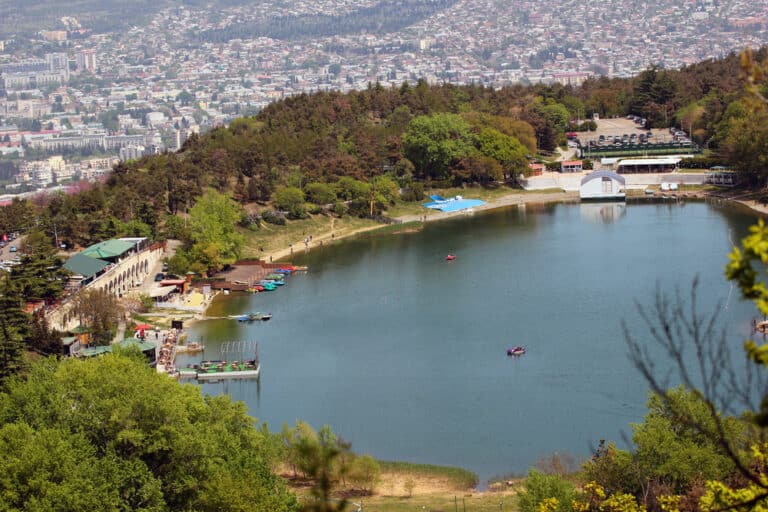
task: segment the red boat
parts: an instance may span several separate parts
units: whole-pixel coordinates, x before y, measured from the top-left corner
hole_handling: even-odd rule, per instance
[[[451,261],[456,259],[456,256],[452,254],[448,254],[445,258],[446,261]]]

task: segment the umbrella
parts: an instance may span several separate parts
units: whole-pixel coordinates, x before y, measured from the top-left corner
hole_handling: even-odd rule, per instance
[[[135,331],[142,330],[148,330],[153,328],[152,326],[145,323],[144,323],[137,325],[134,329]]]

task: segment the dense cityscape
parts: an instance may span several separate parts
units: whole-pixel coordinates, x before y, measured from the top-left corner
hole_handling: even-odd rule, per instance
[[[389,86],[423,79],[430,83],[481,84],[496,88],[515,83],[559,83],[577,85],[592,76],[631,77],[651,65],[675,69],[704,59],[721,57],[746,46],[758,47],[768,41],[768,19],[763,2],[705,0],[624,4],[615,1],[559,2],[437,1],[389,31],[352,26],[364,16],[383,16],[374,1],[325,0],[311,3],[266,2],[259,8],[236,6],[222,9],[179,7],[165,9],[151,16],[148,23],[113,32],[96,32],[73,16],[64,16],[46,30],[30,35],[15,35],[0,41],[0,177],[7,193],[17,194],[77,181],[98,179],[118,161],[179,148],[190,134],[226,124],[235,117],[255,113],[271,102],[290,95],[320,90],[360,90],[376,82]],[[378,27],[392,27],[391,20],[383,19]]]

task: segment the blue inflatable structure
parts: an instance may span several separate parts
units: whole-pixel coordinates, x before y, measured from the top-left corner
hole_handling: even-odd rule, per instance
[[[453,198],[444,198],[438,195],[431,195],[432,202],[423,204],[424,207],[448,213],[464,210],[485,204],[484,201],[477,199],[465,199],[460,196],[456,196]]]

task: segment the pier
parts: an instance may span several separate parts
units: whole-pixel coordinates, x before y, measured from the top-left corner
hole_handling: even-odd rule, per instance
[[[216,381],[234,379],[260,379],[260,365],[258,349],[258,343],[254,340],[225,341],[221,346],[221,354],[224,359],[218,360],[204,360],[197,364],[190,364],[182,368],[177,368],[175,376],[180,379],[195,379],[199,381]],[[245,359],[244,354],[253,353],[253,359]]]

